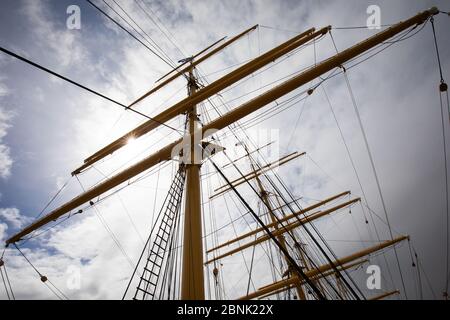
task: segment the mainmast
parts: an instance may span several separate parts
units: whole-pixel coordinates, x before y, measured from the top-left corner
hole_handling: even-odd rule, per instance
[[[165,80],[164,85],[172,81],[181,74],[187,75],[188,83],[188,97],[180,101],[105,147],[85,160],[79,168],[71,173],[77,175],[124,146],[130,138],[138,138],[156,129],[168,121],[180,115],[187,115],[187,128],[185,138],[177,140],[94,186],[35,221],[5,241],[8,246],[24,239],[27,235],[88,203],[92,205],[97,198],[143,172],[165,161],[171,160],[180,154],[174,153],[181,144],[184,148],[182,158],[187,176],[184,223],[181,294],[181,299],[205,299],[203,265],[271,239],[277,242],[283,238],[283,234],[330,213],[360,200],[354,199],[324,211],[317,211],[299,220],[298,216],[346,193],[324,200],[320,203],[290,214],[239,237],[241,239],[270,228],[276,229],[269,235],[265,235],[228,252],[217,256],[203,263],[200,169],[203,158],[200,144],[215,132],[225,128],[315,79],[355,58],[405,30],[423,23],[430,17],[438,13],[437,8],[431,8],[386,29],[314,65],[258,96],[238,106],[200,127],[198,123],[197,104],[207,99],[279,58],[309,42],[328,33],[331,27],[326,27],[317,31],[312,28],[247,63],[205,87],[198,88],[194,73],[196,64],[255,29],[256,26],[245,31],[196,61],[190,58],[190,65]],[[345,268],[348,263],[407,239],[405,235],[327,264],[306,271],[302,279],[296,274],[247,295],[244,299],[257,298],[291,286],[303,285],[302,281],[306,281],[325,272],[336,271],[335,266]],[[260,184],[259,177],[267,168],[256,170],[249,176],[243,177],[244,182],[253,177]],[[270,211],[275,211],[266,195],[261,184],[260,189],[264,202]],[[133,103],[138,103],[160,88],[161,84]],[[215,250],[237,241],[236,238],[211,250]],[[286,162],[302,154],[289,156],[282,160]],[[241,181],[233,181],[233,189]],[[289,222],[281,229],[282,222]],[[298,221],[288,221],[294,218]]]
[[[203,250],[202,233],[200,172],[202,156],[202,152],[199,148],[199,141],[195,141],[194,134],[197,130],[199,121],[197,111],[197,106],[194,104],[191,109],[187,112],[189,139],[189,153],[184,155],[186,170],[186,187],[185,204],[184,227],[183,254],[181,291],[181,299],[186,300],[204,300]],[[194,69],[189,70],[188,85],[188,93],[191,97],[198,88],[194,74]]]

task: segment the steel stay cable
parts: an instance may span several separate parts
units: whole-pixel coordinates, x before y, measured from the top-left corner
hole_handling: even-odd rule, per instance
[[[380,197],[388,228],[391,239],[392,240],[394,239],[392,229],[390,225],[389,217],[387,211],[387,209],[383,195],[380,183],[376,169],[374,161],[368,141],[362,122],[362,121],[351,86],[347,74],[344,69],[344,75],[350,95],[354,109],[356,115],[358,120],[359,125],[368,154],[370,160],[371,166],[375,179],[377,187],[378,192]],[[404,281],[399,259],[396,247],[394,247],[394,251],[401,280],[402,285],[406,299],[408,299],[406,288]]]
[[[152,118],[141,112],[127,106],[126,105],[106,96],[77,82],[59,74],[53,71],[19,55],[13,52],[2,47],[0,47],[0,51],[26,63],[36,68],[46,72],[54,76],[72,84],[89,92],[125,109],[135,113],[147,119],[178,132],[179,130],[169,126],[166,124],[158,121]]]
[[[11,284],[8,273],[7,272],[6,264],[4,263],[3,265],[4,271],[6,278],[9,288],[11,295],[13,299],[14,301],[15,299],[15,297]]]
[[[58,297],[58,299],[63,300],[64,297],[67,300],[69,300],[65,294],[60,290],[45,276],[40,273],[37,269],[19,248],[16,243],[13,243],[14,246],[25,259],[28,263],[35,271],[39,276],[42,283],[43,282],[45,284],[48,289]],[[60,296],[46,283],[48,281],[63,297],[63,298]]]
[[[341,274],[337,267],[322,247],[314,237],[310,231],[297,215],[295,216],[296,220],[300,224],[317,247],[337,274]],[[296,212],[293,209],[284,197],[281,192],[272,180],[266,175],[265,177],[266,179],[278,193],[292,213]],[[316,233],[336,260],[339,261],[337,257],[325,241],[312,221],[309,221],[309,223],[313,228]],[[294,197],[287,187],[275,172],[275,175],[280,183],[291,198],[294,199]],[[341,276],[341,278],[357,299],[360,300],[360,298],[353,289],[344,277]],[[350,276],[345,269],[343,271],[351,281],[360,293],[363,298],[365,298],[363,294],[354,281]],[[297,201],[293,201],[301,211],[302,208]],[[297,240],[288,232],[294,242],[298,244]],[[239,169],[235,166],[236,170],[242,175]],[[281,224],[284,229],[287,228],[282,224]],[[340,294],[332,287],[338,295]],[[274,171],[272,167],[270,171]],[[312,260],[309,262],[314,263]],[[279,221],[277,217],[275,218]],[[248,179],[247,182],[249,184]],[[306,254],[306,252],[303,253]]]
[[[2,278],[6,293],[8,300],[11,300],[11,298],[7,285],[2,269],[1,265],[0,267],[0,273]]]
[[[316,294],[318,298],[322,300],[326,300],[326,299],[311,280],[308,278],[297,264],[296,262],[290,255],[283,247],[264,223],[249,205],[227,178],[220,169],[211,158],[207,158],[213,165],[215,169],[219,172],[222,177],[230,186],[242,202],[252,214],[255,219],[261,226],[270,237],[277,246],[284,254],[289,261],[299,274],[313,290]]]
[[[365,297],[364,296],[355,283],[355,286],[360,292],[363,297]],[[317,246],[318,244],[311,234],[310,235],[310,237],[316,242]],[[277,175],[277,179],[283,184],[279,177]],[[326,80],[325,78],[321,83],[317,84],[316,87],[320,85],[322,82]],[[215,107],[216,113],[217,111],[220,117],[220,114],[216,108]],[[336,69],[329,75],[331,75],[338,69]],[[321,251],[324,253],[323,249],[319,246]],[[350,290],[351,290],[354,292],[352,288],[349,285]],[[357,293],[354,293],[355,297],[360,298],[355,294]],[[236,166],[234,167],[239,171],[240,171]],[[287,191],[288,191],[286,188],[285,184],[284,187]],[[339,273],[339,272],[336,268],[336,272]],[[236,135],[235,134],[237,140],[239,140]],[[333,264],[329,258],[328,260]],[[345,279],[346,278],[343,278],[346,283],[347,283]],[[294,199],[292,195],[291,194],[292,199]],[[351,277],[350,279],[353,281],[353,280]],[[228,160],[231,162],[231,159]],[[252,188],[254,190],[252,186],[250,185]],[[256,191],[254,192],[258,194]],[[316,228],[316,232],[318,232],[317,230]],[[295,239],[292,240],[296,241]],[[327,79],[329,77],[328,75]],[[331,250],[330,247],[329,250]],[[244,133],[245,135],[245,132]],[[242,173],[241,174],[242,176]],[[248,181],[247,182],[248,184]],[[291,209],[292,211],[292,208]]]
[[[449,223],[449,188],[447,158],[447,142],[445,129],[444,112],[444,105],[442,97],[446,92],[446,100],[447,104],[448,116],[450,122],[450,106],[448,94],[448,87],[444,79],[439,50],[435,27],[434,22],[434,17],[431,17],[430,20],[432,28],[433,37],[437,60],[440,78],[439,92],[440,106],[441,119],[442,131],[443,145],[445,178],[445,197],[446,237],[446,264],[445,281],[444,296],[448,299],[448,291],[450,278],[449,277],[449,250],[450,246]]]
[[[118,12],[114,10],[114,12],[118,15],[137,33],[151,46],[155,48],[155,50],[157,50],[161,56],[163,56],[172,68],[175,68],[176,64],[174,62],[162,49],[150,36],[130,15],[116,0],[112,0],[125,14],[143,33],[148,39],[148,40],[138,31],[126,20],[121,16],[120,16]],[[107,1],[103,0],[104,4],[105,3]],[[108,4],[108,7],[112,8]]]
[[[101,223],[111,238],[123,255],[132,268],[134,267],[134,265],[131,259],[126,252],[124,248],[117,237],[109,226],[107,222],[102,215],[100,211],[97,207],[95,203],[92,203],[90,207],[94,209],[94,212]],[[79,176],[75,176],[81,187],[84,192],[86,190],[78,177]]]
[[[100,12],[116,25],[123,30],[142,45],[146,48],[152,53],[172,68],[174,67],[164,59],[157,53],[152,49],[149,47],[134,35],[113,18],[109,15],[106,12],[96,5],[90,0],[86,0],[86,1]],[[103,2],[115,12],[117,13],[114,9],[110,7],[108,3],[103,0]]]

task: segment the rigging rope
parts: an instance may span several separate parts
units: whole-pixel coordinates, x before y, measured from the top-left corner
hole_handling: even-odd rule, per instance
[[[380,197],[386,221],[391,239],[392,241],[394,238],[388,215],[387,209],[382,191],[381,186],[376,169],[374,161],[367,137],[358,108],[355,97],[352,90],[347,73],[344,68],[343,73],[352,102],[354,109],[359,125],[368,154],[371,166],[375,179],[377,187],[378,192]],[[406,299],[408,299],[406,288],[400,263],[396,247],[394,247],[394,251],[399,272],[403,289],[404,294]]]
[[[343,134],[343,132],[339,123],[333,107],[324,86],[322,86],[323,92],[325,96],[337,126],[342,140],[346,150],[354,172],[363,196],[364,201],[368,207],[368,202],[365,190],[362,185],[362,183],[353,158],[350,152],[349,146],[348,145]],[[392,274],[386,257],[384,254],[384,261],[388,270],[388,271],[392,285],[394,286],[394,282]],[[372,213],[370,216],[375,233],[377,237],[378,241],[380,241],[380,237]],[[361,208],[363,213],[366,225],[368,221],[367,219],[365,210],[363,205],[361,203]],[[332,38],[333,43],[337,51],[337,48],[334,42],[334,39]]]
[[[141,241],[142,244],[146,243],[145,242],[135,223],[133,218],[131,216],[129,210],[128,210],[122,197],[117,193],[116,195],[120,202],[134,230],[138,236]],[[106,178],[108,177],[99,169],[95,166],[93,165],[92,167],[99,173],[105,177]]]
[[[182,56],[186,56],[186,55],[181,49],[162,29],[159,25],[151,16],[146,9],[142,6],[141,5],[138,0],[134,0],[138,6],[153,23],[169,41],[181,54]],[[157,19],[161,24],[174,39],[175,41],[175,37],[170,32],[164,25],[155,13],[151,8],[146,2],[142,1],[142,2],[146,8],[147,7],[152,14],[156,16]]]
[[[116,0],[112,0],[125,14],[143,33],[150,41],[150,42],[138,31],[126,20],[115,10],[104,0],[102,1],[121,18],[138,34],[151,46],[155,48],[155,50],[158,50],[162,57],[163,55],[167,60],[163,59],[173,68],[174,68],[175,64],[173,61],[161,48],[149,35],[126,11]]]
[[[42,283],[43,282],[46,286],[58,299],[63,300],[69,300],[69,298],[59,289],[44,275],[41,274],[37,269],[19,248],[15,242],[14,246],[25,259],[28,263],[35,271],[39,276]],[[47,283],[47,282],[51,284],[51,288]]]
[[[166,127],[179,132],[179,130],[167,125],[167,124],[158,121],[152,118],[141,112],[127,106],[119,102],[83,85],[79,83],[53,71],[41,65],[23,57],[17,54],[2,47],[0,47],[0,51],[1,51],[34,67],[50,74],[72,84],[89,92],[125,109],[135,113],[147,119],[155,122]]]
[[[174,67],[152,49],[149,47],[134,35],[127,29],[124,27],[118,22],[90,0],[86,0],[87,2],[95,8],[106,17],[124,31],[146,48],[153,54],[156,56],[172,68]],[[108,3],[107,3],[103,0],[108,6],[109,7],[115,12],[115,10],[110,7]]]
[[[439,50],[434,22],[434,18],[432,16],[430,20],[432,27],[433,37],[436,53],[440,79],[439,89],[440,107],[442,129],[443,145],[444,160],[445,180],[445,198],[446,236],[446,264],[444,296],[447,300],[448,296],[449,282],[449,251],[450,247],[449,226],[449,185],[448,178],[447,155],[447,141],[445,131],[444,103],[443,102],[442,96],[446,95],[447,108],[448,112],[448,119],[450,122],[450,107],[448,93],[448,87],[444,79],[443,74]]]
[[[313,290],[317,296],[321,300],[326,300],[326,299],[314,283],[305,275],[303,271],[296,262],[284,248],[275,237],[272,233],[267,227],[242,196],[236,189],[230,181],[224,174],[212,159],[209,157],[208,159],[226,182],[239,198],[242,202],[252,214],[255,219],[265,231],[269,236],[272,240],[283,253],[298,273]]]
[[[290,195],[292,199],[294,199],[293,195],[290,193],[286,186],[282,181],[279,176],[275,173],[275,177],[276,176],[278,181],[282,184],[284,188]],[[308,230],[308,232],[311,238],[315,241],[316,245],[320,246],[315,240],[309,232]],[[363,297],[365,297],[364,296],[355,283],[355,286]],[[251,140],[247,134],[243,130],[244,135],[251,141]],[[220,117],[221,115],[219,111],[218,111],[216,107],[214,107],[215,110],[219,115]],[[356,298],[360,298],[354,292],[352,288],[350,288],[353,292],[354,293]],[[239,142],[240,140],[235,133],[234,135]],[[234,165],[236,169],[240,172],[240,170]],[[326,255],[322,248],[320,248],[325,255]],[[223,105],[226,107],[228,106],[224,103]],[[332,288],[337,292],[335,288],[333,286]],[[240,126],[239,122],[238,121],[237,125]],[[286,199],[282,199],[286,202],[287,202]],[[274,186],[273,182],[270,183]],[[334,71],[330,74],[332,75],[334,72]],[[211,104],[215,105],[212,102],[211,101]],[[319,83],[316,87],[321,84]],[[336,272],[339,272],[337,269]],[[317,230],[316,228],[316,232],[318,232]],[[353,283],[353,279],[351,279],[352,281]],[[326,77],[329,78],[330,76]],[[290,209],[292,210],[291,206]],[[292,240],[296,241],[295,239]],[[327,260],[331,261],[330,259]],[[348,285],[347,281],[346,284]],[[230,159],[229,159],[230,161],[232,160]],[[330,247],[329,250],[331,250]],[[242,131],[242,126],[241,129]]]
[[[9,300],[15,300],[14,292],[13,292],[12,288],[6,268],[6,265],[3,259],[3,255],[0,259],[0,272],[5,289],[8,299]]]
[[[124,257],[133,269],[134,265],[131,259],[126,252],[124,248],[121,244],[119,240],[115,235],[111,228],[109,226],[107,222],[102,215],[100,211],[97,207],[95,203],[91,202],[91,206],[94,210],[94,212],[101,223],[113,241],[121,252]],[[80,180],[77,175],[75,176],[81,187],[84,193],[86,191]]]
[[[319,243],[313,236],[309,229],[301,221],[299,217],[295,216],[296,220],[298,221],[320,251],[337,274],[341,273],[325,251]],[[325,241],[323,237],[315,226],[313,222],[310,223],[316,233],[337,262],[338,259],[336,255]],[[274,189],[275,189],[283,200],[287,205],[293,214],[295,212],[291,206],[288,203],[274,183],[267,175],[266,178]],[[290,191],[285,184],[272,168],[271,171],[275,173],[275,176],[284,189],[291,198],[291,199],[295,199],[293,195]],[[233,164],[235,168],[240,174],[257,195],[261,198],[259,194],[244,176],[240,169],[234,164]],[[343,276],[342,279],[346,285],[350,290],[357,300],[361,299]],[[349,278],[364,299],[365,299],[364,295],[354,281],[349,275],[346,270],[342,270]],[[301,248],[296,239],[288,232],[294,242]],[[294,202],[300,210],[302,209],[298,202],[294,201]],[[227,156],[229,161],[232,162],[232,161],[228,156],[224,150],[223,153]],[[286,228],[282,223],[281,225],[284,229]],[[331,288],[338,293],[334,287]],[[278,218],[275,217],[278,222],[280,223]]]

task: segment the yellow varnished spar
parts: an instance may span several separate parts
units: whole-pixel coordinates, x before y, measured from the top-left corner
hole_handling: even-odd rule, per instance
[[[344,192],[324,200],[312,205],[292,214],[286,216],[280,219],[276,222],[268,224],[266,227],[271,228],[280,223],[282,223],[296,217],[298,217],[329,202],[339,198],[345,195],[351,194],[349,191]],[[258,228],[256,229],[217,246],[214,248],[208,250],[207,253],[209,253],[213,251],[232,244],[236,242],[244,239],[251,236],[264,231],[263,228]],[[330,213],[343,207],[340,206],[329,209],[329,213]]]
[[[360,198],[356,198],[333,208],[324,211],[320,211],[286,225],[282,228],[278,227],[279,222],[277,221],[267,226],[271,225],[278,228],[274,232],[273,230],[272,235],[274,236],[278,236],[290,231],[303,225],[311,222],[317,219],[333,212],[337,210],[355,203],[361,200]],[[269,235],[266,234],[253,241],[240,246],[226,253],[216,256],[212,259],[208,260],[205,264],[218,260],[243,250],[271,239]],[[284,219],[284,218],[279,221]]]
[[[200,133],[205,139],[214,133],[209,129],[220,130],[249,115],[268,104],[352,59],[414,25],[421,24],[431,16],[438,13],[436,7],[422,12],[407,20],[399,23],[327,59],[255,98],[234,109],[200,128],[191,125],[187,141],[193,141],[195,134]],[[193,89],[188,97],[155,117],[109,145],[85,160],[84,165],[74,171],[73,175],[78,174],[96,162],[124,146],[130,137],[137,138],[151,131],[177,116],[186,112],[191,114],[190,121],[196,117],[195,105],[201,102],[280,57],[308,42],[329,32],[329,26],[317,31],[311,29],[246,64],[209,85],[199,90]],[[192,165],[188,170],[186,201],[187,210],[184,225],[191,228],[189,233],[184,239],[184,246],[190,248],[190,252],[185,251],[183,257],[182,299],[204,299],[203,264],[203,255],[201,225],[199,165]],[[118,186],[148,169],[160,163],[171,159],[173,150],[183,142],[183,138],[172,143],[74,198],[26,227],[6,240],[7,245],[18,241],[35,230],[53,221],[75,209],[99,197],[113,188]],[[335,265],[341,266],[354,260],[392,245],[408,237],[400,237],[335,261]],[[243,298],[254,298],[296,283],[299,280],[292,277],[275,285],[270,286]],[[315,213],[296,222],[292,222],[286,226],[290,230],[298,227],[303,223],[307,223],[324,215],[326,211]],[[307,277],[313,277],[320,273],[327,272],[333,268],[333,264],[329,264],[307,271]],[[274,236],[280,235],[284,228],[273,232]],[[192,78],[192,67],[189,74]]]
[[[407,236],[402,236],[393,240],[387,241],[348,256],[339,259],[330,264],[323,265],[315,269],[305,272],[305,275],[309,278],[314,277],[320,274],[328,271],[333,269],[333,265],[338,266],[342,266],[348,263],[381,250],[390,246],[394,245],[399,242],[403,241],[410,238]],[[282,280],[270,285],[268,285],[251,294],[240,298],[240,300],[253,299],[262,296],[280,289],[294,284],[296,280],[292,278],[288,279]]]
[[[341,266],[338,266],[337,269],[339,272],[356,267],[357,267],[369,261],[365,259],[363,260]],[[331,270],[326,272],[320,273],[314,276],[311,276],[311,280],[315,281],[332,275],[336,274],[336,270]],[[262,296],[258,297],[258,299],[263,299],[273,295],[281,293],[289,289],[291,289],[291,286],[289,285],[276,291],[270,292]],[[301,279],[301,281],[299,278],[301,286],[305,284],[305,280]],[[259,287],[260,290],[275,284],[274,282],[273,284],[260,288]]]
[[[370,298],[367,300],[381,300],[385,298],[396,294],[400,294],[400,292],[399,290],[396,290],[392,291],[384,293],[381,294]]]
[[[238,186],[248,181],[258,177],[260,175],[276,167],[278,167],[291,161],[306,154],[305,152],[300,153],[296,152],[295,152],[283,157],[276,161],[263,166],[260,168],[256,169],[249,173],[245,174],[241,177],[235,180],[231,181],[231,185],[234,187]],[[223,185],[214,190],[216,193],[211,196],[210,199],[216,198],[218,196],[232,189],[232,187],[228,185]]]
[[[258,110],[264,106],[321,75],[340,65],[399,33],[414,25],[422,23],[429,17],[438,13],[437,9],[433,8],[425,11],[403,22],[397,24],[345,50],[307,70],[274,88],[225,114],[221,117],[209,123],[201,128],[202,132],[214,129],[220,130],[248,115]],[[25,228],[5,241],[8,244],[13,243],[19,240],[28,234],[89,201],[99,196],[144,171],[158,164],[171,158],[171,153],[173,148],[182,142],[181,138],[180,140],[174,142],[130,167],[117,174],[68,202]]]
[[[258,24],[252,27],[239,34],[203,56],[201,55],[210,48],[223,40],[224,38],[221,39],[212,45],[191,58],[192,62],[187,61],[183,64],[189,64],[184,69],[175,72],[177,73],[164,81],[130,104],[129,107],[133,106],[157,91],[163,87],[176,79],[180,76],[190,72],[199,64],[225,48],[244,36],[258,27]],[[192,60],[198,57],[201,56],[198,60]],[[171,73],[176,71],[174,69]],[[166,74],[163,78],[167,76]]]
[[[264,66],[283,56],[298,47],[328,32],[328,27],[313,33],[314,29],[310,29],[275,48],[258,57],[207,86],[199,90],[191,96],[186,98],[178,103],[157,115],[153,119],[144,123],[99,151],[85,160],[83,165],[71,173],[76,175],[93,164],[126,145],[127,141],[131,138],[137,138],[159,127],[160,125],[189,110],[193,104],[197,104],[209,98],[234,83],[258,70]]]

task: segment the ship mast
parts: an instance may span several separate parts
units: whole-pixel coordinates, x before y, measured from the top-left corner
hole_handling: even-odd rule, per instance
[[[255,178],[261,198],[264,203],[265,207],[268,209],[268,213],[270,217],[271,222],[275,224],[275,232],[279,231],[277,220],[275,215],[274,210],[269,198],[269,192],[264,189],[260,176],[256,175]],[[298,298],[301,300],[306,300],[306,297],[302,287],[299,279],[301,276],[297,274],[296,277],[297,281],[294,283],[297,293]],[[295,272],[293,267],[289,260],[285,255],[284,257],[287,267],[286,272],[289,279],[294,275],[291,273]],[[281,234],[277,236],[278,241],[285,251],[287,251],[286,242],[285,237]],[[251,158],[248,148],[244,144],[245,151],[250,162],[253,171],[257,173],[257,169]]]
[[[198,89],[194,73],[195,62],[191,62],[187,70],[189,96],[151,119],[86,159],[83,164],[71,174],[77,175],[95,163],[123,147],[130,137],[138,138],[177,116],[187,114],[188,130],[185,138],[175,141],[124,170],[98,184],[27,226],[6,240],[6,245],[13,244],[21,240],[32,232],[56,220],[60,217],[88,203],[143,172],[165,161],[169,161],[180,154],[174,154],[174,150],[188,140],[190,152],[184,152],[183,156],[186,160],[187,182],[185,208],[181,299],[204,299],[203,260],[200,174],[202,160],[200,142],[196,137],[201,137],[203,141],[214,133],[209,129],[221,130],[326,73],[341,66],[347,62],[407,29],[423,23],[428,19],[439,12],[437,8],[431,8],[372,36],[296,75],[275,87],[237,107],[199,128],[196,105],[227,87],[295,49],[327,33],[331,27],[326,27],[317,31],[310,29],[247,63],[207,86]],[[408,237],[399,237],[358,253],[346,257],[307,272],[308,277],[300,279],[295,275],[278,283],[243,298],[254,298],[297,283],[323,272],[331,270],[335,264],[341,266],[354,260],[392,245]],[[322,212],[318,212],[299,221],[288,224],[285,229],[273,232],[272,236],[278,236],[333,211],[338,207]],[[266,235],[250,243],[206,262],[208,263],[269,239]],[[222,48],[256,28],[252,27],[221,46]],[[140,101],[155,91],[151,91],[134,102]],[[355,199],[342,205],[348,205],[360,199]],[[165,81],[170,83],[178,74]],[[272,226],[278,227],[279,221]]]
[[[186,159],[186,187],[185,204],[184,227],[183,255],[181,293],[181,299],[186,300],[204,300],[203,252],[202,235],[201,189],[200,184],[201,153],[202,152],[194,139],[195,133],[198,128],[198,122],[197,106],[194,104],[187,114],[188,123],[189,141],[189,153],[183,157]],[[189,71],[188,82],[188,95],[192,96],[198,88],[193,68]]]

